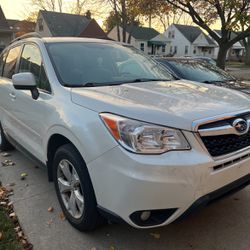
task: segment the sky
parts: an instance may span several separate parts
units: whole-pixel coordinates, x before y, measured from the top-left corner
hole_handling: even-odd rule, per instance
[[[0,4],[2,8],[7,19],[21,19],[25,17],[25,11],[27,14],[27,8],[29,8],[29,0],[0,0]]]

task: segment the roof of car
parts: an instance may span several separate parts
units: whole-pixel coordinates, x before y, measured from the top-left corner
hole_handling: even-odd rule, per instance
[[[104,43],[116,43],[116,42],[109,40],[93,38],[89,38],[73,37],[43,37],[42,40],[47,43],[65,42],[81,42]]]

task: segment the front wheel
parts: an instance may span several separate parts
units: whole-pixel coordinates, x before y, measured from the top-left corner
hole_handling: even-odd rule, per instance
[[[6,137],[2,128],[1,123],[0,125],[0,150],[6,151],[11,150],[15,149],[14,148],[11,144]]]
[[[59,201],[63,211],[66,217],[73,227],[81,231],[87,231],[92,230],[96,228],[104,221],[100,215],[97,210],[97,205],[95,196],[94,192],[88,171],[86,165],[81,156],[72,144],[68,144],[60,147],[56,152],[53,164],[53,174],[56,192]]]

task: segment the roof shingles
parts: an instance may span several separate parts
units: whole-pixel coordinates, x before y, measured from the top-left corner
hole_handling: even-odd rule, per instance
[[[41,13],[44,19],[49,27],[52,34],[52,36],[78,36],[88,25],[91,20],[86,17],[86,16],[63,13],[47,11],[41,11]]]
[[[8,23],[6,19],[2,9],[0,5],[0,31],[11,31],[9,27]]]
[[[174,24],[177,29],[186,37],[186,39],[192,43],[196,40],[201,33],[202,33],[206,36],[205,37],[207,41],[210,45],[215,45],[214,41],[213,41],[209,36],[205,35],[199,27],[187,25]]]
[[[148,41],[160,34],[159,32],[152,28],[142,27],[138,26],[134,26],[130,25],[129,27],[128,25],[127,32],[136,39],[140,40],[144,40]]]

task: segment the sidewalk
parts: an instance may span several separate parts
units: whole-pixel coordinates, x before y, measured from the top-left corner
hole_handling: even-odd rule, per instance
[[[238,79],[242,80],[246,80],[250,81],[250,68],[235,68],[229,67],[228,66],[227,71]]]
[[[250,241],[249,233],[250,227],[250,188],[245,189],[231,197],[227,198],[209,206],[200,211],[181,222],[175,223],[163,228],[148,230],[137,230],[125,225],[107,225],[98,230],[88,234],[79,232],[71,227],[67,221],[63,221],[59,216],[61,211],[54,191],[54,187],[53,183],[48,183],[47,178],[46,171],[39,168],[35,168],[34,164],[15,150],[9,158],[0,158],[0,162],[6,159],[12,159],[16,164],[15,166],[3,167],[0,166],[0,180],[6,185],[14,182],[14,195],[10,197],[14,204],[14,208],[24,230],[35,249],[42,250],[68,250],[75,249],[88,250],[92,249],[103,250],[113,249],[118,250],[158,250],[165,249],[169,250],[174,249],[239,249],[237,250],[249,249]],[[26,180],[20,180],[20,173],[28,173]],[[51,206],[55,209],[52,213],[47,211]]]

